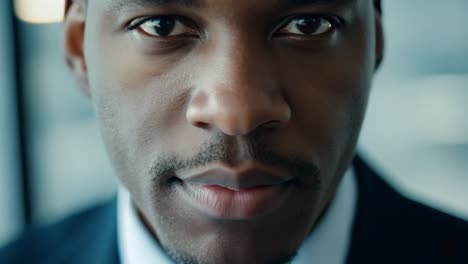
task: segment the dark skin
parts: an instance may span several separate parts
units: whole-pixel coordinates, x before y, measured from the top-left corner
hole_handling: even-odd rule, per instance
[[[174,260],[185,263],[282,263],[292,259],[303,241],[311,232],[333,197],[337,187],[352,158],[366,108],[373,74],[382,57],[383,45],[380,16],[371,0],[324,1],[220,0],[159,4],[149,1],[88,0],[68,2],[65,23],[65,52],[67,61],[82,89],[94,103],[106,147],[120,181],[129,191],[136,209],[155,238]],[[269,209],[245,218],[220,219],[206,214],[185,201],[181,192],[184,176],[214,164],[236,169],[244,166],[256,166],[290,176],[282,200]]]

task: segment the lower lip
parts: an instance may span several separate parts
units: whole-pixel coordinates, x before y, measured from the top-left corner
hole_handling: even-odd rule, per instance
[[[257,187],[238,190],[233,190],[215,185],[205,185],[188,183],[184,183],[184,192],[189,201],[192,205],[213,218],[236,220],[245,220],[254,218],[264,214],[272,210],[281,204],[282,199],[285,195],[286,184],[278,185]]]

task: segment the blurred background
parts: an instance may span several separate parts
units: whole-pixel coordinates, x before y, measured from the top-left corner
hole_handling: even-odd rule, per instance
[[[50,223],[76,211],[112,197],[117,185],[103,147],[95,120],[92,104],[80,93],[63,61],[61,23],[64,0],[17,0],[0,2],[0,59],[0,213],[0,246],[15,238],[26,225]],[[384,20],[386,35],[386,58],[376,77],[367,116],[358,149],[372,165],[379,169],[390,183],[406,195],[449,213],[468,219],[468,29],[468,0],[384,0]]]

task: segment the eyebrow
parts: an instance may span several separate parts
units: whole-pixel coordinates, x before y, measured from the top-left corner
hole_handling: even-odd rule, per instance
[[[128,8],[134,6],[153,6],[176,5],[188,7],[195,7],[200,5],[199,0],[111,0],[111,8],[113,9],[120,10]]]
[[[112,9],[121,10],[133,6],[158,6],[177,5],[187,7],[196,7],[201,6],[200,0],[111,0]],[[271,5],[288,6],[301,6],[317,4],[347,4],[355,0],[273,0]]]

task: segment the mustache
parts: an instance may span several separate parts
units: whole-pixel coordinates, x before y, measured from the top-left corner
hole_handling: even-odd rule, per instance
[[[205,166],[214,163],[220,163],[233,164],[237,162],[252,160],[270,167],[286,171],[295,177],[299,181],[303,181],[300,179],[307,179],[307,183],[312,180],[313,184],[319,186],[321,182],[319,177],[320,173],[319,167],[315,164],[293,154],[281,154],[276,152],[267,144],[263,137],[253,136],[243,139],[241,143],[232,140],[224,136],[217,136],[205,142],[197,153],[192,157],[188,159],[181,159],[175,156],[169,156],[169,155],[158,157],[150,168],[149,173],[155,183],[166,182],[170,180],[174,175],[176,171],[193,169]]]

